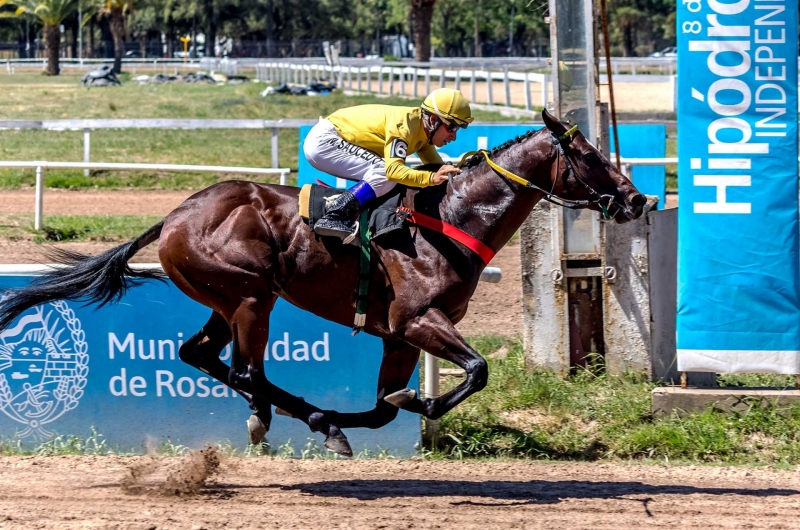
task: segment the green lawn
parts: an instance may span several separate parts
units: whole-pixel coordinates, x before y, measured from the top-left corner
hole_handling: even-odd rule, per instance
[[[418,105],[422,100],[365,96],[348,96],[338,93],[327,96],[312,97],[276,95],[265,97],[259,95],[266,85],[262,83],[248,83],[236,85],[178,84],[160,85],[139,85],[123,74],[123,87],[86,89],[79,85],[80,75],[69,73],[54,78],[31,73],[8,75],[0,73],[0,117],[7,119],[85,119],[128,118],[257,119],[315,119],[347,106],[370,103],[402,105]],[[91,134],[91,157],[92,161],[200,164],[268,167],[272,164],[271,131],[251,130],[96,130]],[[178,189],[205,187],[217,181],[219,176],[205,174],[121,172],[97,172],[85,179],[82,171],[48,170],[45,183],[49,187],[79,188],[96,187],[123,188],[128,187]],[[83,157],[83,132],[79,131],[0,130],[0,160],[21,160],[81,161]],[[298,129],[281,129],[279,136],[279,162],[282,167],[297,168]],[[16,188],[33,185],[34,170],[0,170],[0,188]],[[480,121],[514,121],[494,113],[475,111],[475,118]],[[277,181],[277,177],[263,177],[263,181]]]

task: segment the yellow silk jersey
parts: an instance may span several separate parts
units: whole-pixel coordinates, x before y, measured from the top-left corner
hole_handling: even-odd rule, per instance
[[[418,107],[404,107],[372,104],[350,107],[339,110],[327,117],[345,141],[369,150],[379,155],[382,153],[385,159],[387,180],[415,187],[425,187],[433,184],[433,172],[416,170],[407,167],[405,163],[406,156],[417,153],[423,164],[443,162],[433,145],[429,143],[422,117],[422,110]]]

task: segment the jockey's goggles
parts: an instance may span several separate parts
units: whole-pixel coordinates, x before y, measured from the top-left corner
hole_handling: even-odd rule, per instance
[[[439,116],[439,118],[446,129],[450,132],[454,132],[460,129],[466,129],[468,125],[467,123],[461,124],[454,120],[448,120]]]

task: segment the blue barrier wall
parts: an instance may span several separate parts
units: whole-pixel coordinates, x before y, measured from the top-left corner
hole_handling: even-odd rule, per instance
[[[475,124],[459,132],[455,141],[438,150],[451,157],[458,158],[465,153],[479,149],[491,149],[532,129],[538,129],[542,126],[535,126],[511,124],[495,125],[481,125]],[[642,125],[618,125],[621,147],[621,157],[663,158],[666,154],[666,125]],[[642,193],[659,196],[661,200],[659,204],[663,204],[665,197],[665,166],[633,167],[633,182]],[[312,126],[302,126],[300,130],[300,143],[298,161],[298,185],[313,183],[318,179],[332,186],[337,186],[336,179],[312,167],[305,158],[302,145]],[[350,187],[344,181],[339,183],[338,187]]]
[[[666,125],[660,124],[649,125],[631,124],[629,125],[618,125],[619,142],[621,147],[620,156],[624,158],[664,158],[666,154]],[[659,200],[658,207],[663,209],[666,198],[666,171],[665,166],[638,166],[632,168],[632,182],[642,194],[658,196]],[[610,130],[609,134],[611,151],[615,153],[615,144],[613,134]]]
[[[27,311],[0,338],[0,434],[5,438],[17,436],[30,443],[50,438],[54,433],[86,435],[93,426],[114,448],[141,450],[146,440],[200,447],[206,443],[226,443],[242,448],[248,443],[245,422],[251,412],[243,398],[178,359],[178,347],[204,325],[211,311],[187,298],[173,285],[154,282],[132,289],[119,303],[96,310],[76,303],[58,302]],[[372,409],[376,401],[377,376],[382,355],[382,341],[362,333],[352,338],[349,328],[320,319],[279,299],[271,318],[270,338],[265,359],[266,373],[272,382],[324,409],[352,412]],[[387,450],[398,455],[413,454],[420,437],[420,416],[402,411],[394,422],[380,430],[350,429],[346,431],[354,452]],[[288,440],[298,453],[311,437],[321,446],[324,438],[297,420],[276,415],[267,438],[274,449]],[[24,285],[29,279],[21,276],[0,276],[0,289]],[[411,380],[410,388],[419,388],[417,372]],[[230,346],[222,354],[229,363]]]

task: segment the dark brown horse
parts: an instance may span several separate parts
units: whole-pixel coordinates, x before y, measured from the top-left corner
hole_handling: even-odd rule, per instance
[[[234,181],[214,185],[190,197],[162,221],[131,242],[92,257],[60,251],[59,260],[68,264],[36,279],[29,287],[11,291],[0,308],[0,331],[27,308],[57,299],[82,300],[102,304],[115,301],[132,285],[157,276],[152,272],[130,269],[126,262],[140,249],[160,238],[159,257],[165,273],[187,296],[213,309],[207,324],[180,348],[180,358],[245,395],[255,413],[249,424],[252,442],[259,442],[270,426],[272,404],[326,435],[325,446],[341,454],[352,454],[342,428],[357,427],[379,428],[396,418],[398,407],[435,420],[487,384],[487,363],[457,332],[454,325],[463,318],[485,264],[468,249],[438,233],[419,228],[378,239],[372,250],[377,262],[372,271],[365,332],[383,338],[384,351],[374,410],[360,413],[343,413],[320,409],[270,383],[264,371],[263,356],[268,339],[270,314],[278,297],[335,323],[352,326],[359,269],[359,248],[315,235],[298,214],[298,188]],[[567,127],[544,111],[545,129],[523,136],[494,150],[490,156],[497,164],[531,183],[529,187],[505,178],[476,157],[461,174],[445,185],[407,192],[404,205],[455,225],[497,251],[512,237],[540,199],[561,199],[569,205],[604,210],[619,223],[640,217],[646,198],[578,132],[566,136]],[[422,350],[459,365],[467,372],[464,382],[438,398],[422,399],[406,387]],[[230,368],[219,359],[220,351],[232,340],[234,345]]]

